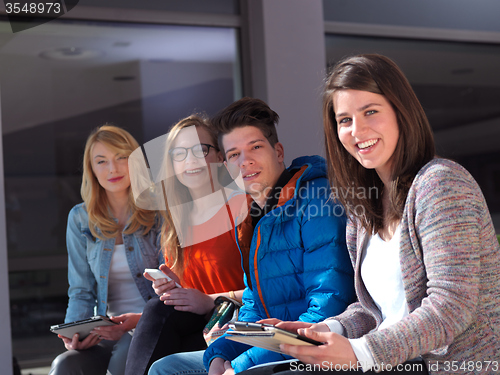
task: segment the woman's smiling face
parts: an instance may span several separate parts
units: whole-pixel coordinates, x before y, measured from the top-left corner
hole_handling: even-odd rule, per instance
[[[177,161],[172,160],[174,172],[181,183],[190,189],[204,189],[210,185],[210,177],[208,168],[218,163],[222,163],[222,156],[215,148],[210,147],[207,156],[200,158],[195,156],[192,149],[188,150],[185,160]],[[209,133],[204,128],[200,127],[191,126],[181,130],[176,138],[172,148],[179,147],[190,148],[196,145],[203,144],[207,144],[216,147]]]
[[[349,89],[336,91],[333,95],[333,105],[335,113],[339,140],[350,154],[364,167],[368,169],[375,169],[384,184],[391,180],[393,157],[399,138],[399,129],[396,114],[390,102],[382,95],[364,91]]]

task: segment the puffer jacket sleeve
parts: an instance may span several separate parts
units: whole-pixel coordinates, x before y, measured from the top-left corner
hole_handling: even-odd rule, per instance
[[[266,363],[276,361],[280,361],[291,357],[283,355],[260,348],[251,346],[226,339],[226,335],[223,335],[209,346],[205,352],[204,357],[204,363],[208,372],[211,361],[218,357],[231,361],[231,365],[236,373],[243,371],[257,364]],[[253,291],[246,287],[243,296],[243,305],[240,310],[238,318],[239,321],[255,322],[266,317],[258,314],[258,308],[254,302],[256,297],[252,296]]]
[[[256,303],[258,297],[256,292],[252,291],[249,287],[246,287],[243,293],[242,301],[243,305],[240,309],[238,316],[239,321],[251,322],[255,322],[262,319],[266,318],[265,314],[261,314],[258,306]]]
[[[97,284],[87,259],[86,238],[82,228],[82,220],[87,216],[81,214],[84,209],[83,206],[76,206],[70,212],[68,217],[67,232],[68,272],[69,287],[68,292],[69,299],[65,322],[70,322],[87,318],[94,315],[94,308],[96,305],[96,292]]]
[[[246,370],[251,367],[258,364],[280,361],[291,357],[256,347],[249,346],[241,344],[240,350],[245,349],[232,358],[231,365],[236,373]],[[243,321],[254,322],[266,318],[265,314],[258,314],[258,308],[255,303],[257,296],[253,297],[249,293],[245,299],[245,292],[244,295],[244,304],[240,311],[239,320]]]
[[[204,364],[208,372],[211,361],[215,358],[219,357],[229,361],[231,361],[252,347],[248,345],[239,343],[226,339],[226,335],[223,335],[212,343],[205,351],[204,356]],[[238,317],[238,321],[255,322],[264,318],[259,313],[255,301],[256,296],[253,295],[253,292],[250,288],[246,287],[244,291],[242,300],[243,305],[240,309]]]
[[[234,359],[231,363],[235,373],[238,373],[246,370],[256,365],[269,363],[281,361],[293,358],[293,357],[264,349],[257,347],[251,347],[241,355]]]

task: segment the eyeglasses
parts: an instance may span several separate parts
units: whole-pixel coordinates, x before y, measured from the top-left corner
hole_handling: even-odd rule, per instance
[[[178,162],[182,161],[186,159],[188,154],[188,150],[191,150],[193,155],[197,158],[204,158],[209,154],[210,148],[214,148],[218,152],[218,148],[209,144],[197,144],[189,148],[181,147],[176,147],[170,150],[169,153],[173,160]]]

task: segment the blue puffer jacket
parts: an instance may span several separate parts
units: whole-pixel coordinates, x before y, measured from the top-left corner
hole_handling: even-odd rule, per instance
[[[253,322],[269,317],[293,321],[318,322],[343,312],[347,306],[355,300],[352,266],[347,251],[345,240],[346,220],[343,207],[330,199],[330,189],[324,159],[318,156],[296,158],[288,169],[295,175],[281,191],[278,207],[261,218],[253,231],[251,224],[251,216],[247,217],[237,228],[238,245],[242,254],[250,254],[244,263],[246,288],[243,295],[243,306],[240,311],[239,320]],[[204,355],[204,361],[207,371],[211,361],[217,357],[232,361],[232,366],[236,372],[240,372],[254,365],[287,359],[281,354],[231,341],[222,336],[208,347]]]

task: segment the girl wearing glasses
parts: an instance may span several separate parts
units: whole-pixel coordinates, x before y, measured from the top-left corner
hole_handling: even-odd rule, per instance
[[[167,206],[162,233],[162,241],[166,263],[159,268],[174,280],[160,279],[153,282],[154,289],[160,298],[149,301],[135,332],[127,359],[126,374],[135,375],[146,373],[153,362],[170,354],[207,348],[203,336],[203,330],[214,307],[215,298],[222,295],[241,301],[244,286],[240,252],[234,238],[234,226],[238,216],[242,215],[242,208],[246,208],[246,197],[222,186],[219,175],[225,168],[217,168],[224,161],[217,147],[217,137],[206,118],[192,114],[175,125],[167,135],[164,165],[166,175],[163,180]],[[181,284],[182,288],[175,288],[175,282]]]
[[[150,282],[142,277],[144,268],[156,268],[164,260],[159,256],[160,242],[160,225],[155,212],[141,209],[136,206],[130,187],[128,157],[139,145],[128,132],[118,127],[106,125],[95,130],[89,137],[86,143],[83,160],[83,173],[81,193],[84,202],[74,207],[69,213],[67,231],[69,299],[65,322],[71,322],[89,318],[95,315],[110,315],[112,320],[120,324],[96,331],[80,341],[77,333],[72,337],[61,337],[67,350],[54,360],[50,371],[50,375],[96,375],[109,373],[119,375],[124,373],[126,356],[131,340],[130,331],[134,329],[146,302],[154,296]]]

